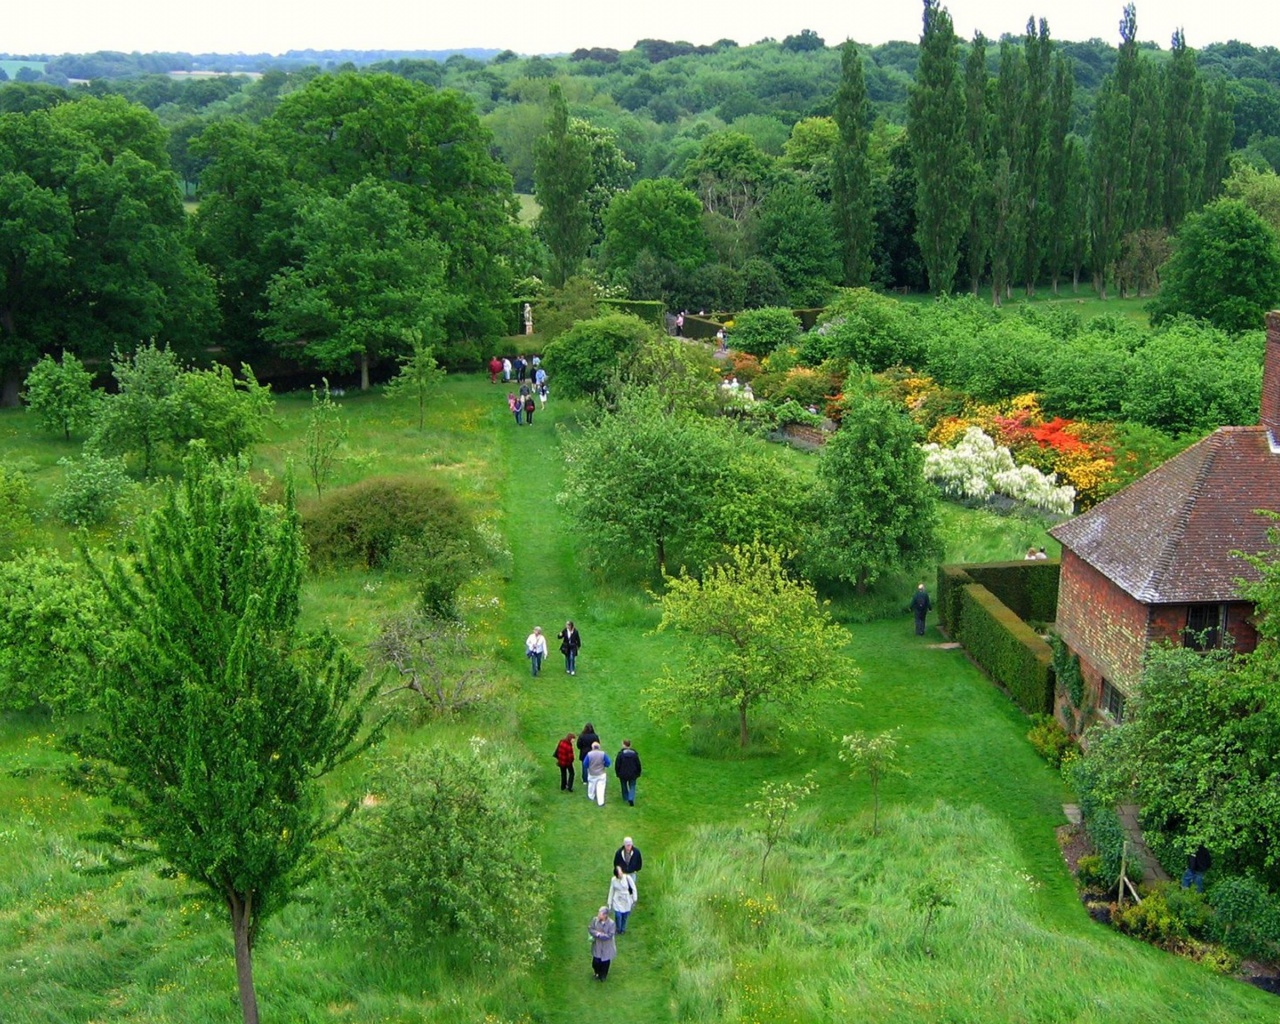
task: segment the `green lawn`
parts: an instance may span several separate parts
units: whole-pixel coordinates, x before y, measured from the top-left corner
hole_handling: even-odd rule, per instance
[[[554,888],[543,962],[528,974],[491,965],[462,968],[438,950],[400,959],[334,931],[321,887],[268,925],[255,960],[265,1021],[565,1022],[620,1017],[636,1022],[1025,1021],[1275,1021],[1280,1009],[1272,997],[1126,939],[1087,920],[1053,840],[1066,792],[1024,740],[1028,722],[958,651],[937,649],[937,631],[917,639],[907,615],[850,627],[857,678],[826,709],[820,734],[779,736],[765,715],[754,723],[763,744],[742,757],[711,720],[690,734],[646,718],[641,693],[680,654],[671,635],[652,633],[658,617],[650,599],[632,587],[595,579],[555,498],[563,474],[556,428],[573,429],[573,408],[553,401],[532,427],[516,427],[487,377],[449,378],[421,434],[407,405],[372,395],[344,397],[353,453],[336,484],[378,473],[429,473],[450,482],[505,539],[511,557],[463,595],[504,696],[472,719],[392,734],[389,744],[463,743],[474,733],[518,737],[544,772],[527,797],[543,825],[539,851]],[[54,726],[44,720],[0,718],[0,1017],[4,1022],[237,1021],[229,930],[208,898],[148,870],[113,877],[83,873],[99,856],[80,836],[101,809],[62,786]],[[592,721],[612,754],[628,736],[645,761],[636,808],[622,804],[615,781],[604,809],[560,790],[552,752],[559,736]],[[607,986],[591,983],[586,924],[606,894],[613,850],[630,834],[646,855],[637,908]],[[340,572],[307,583],[303,614],[359,643],[371,636],[379,616],[407,599],[404,582]],[[812,769],[820,788],[801,811],[796,838],[773,854],[764,886],[758,882],[760,848],[743,810],[765,779],[797,778]],[[834,740],[847,731],[900,728],[908,777],[885,782],[880,837],[870,836],[870,793],[836,758]],[[949,552],[1015,558],[1039,527],[947,509]],[[585,638],[577,675],[568,678],[554,649],[540,679],[529,679],[521,641],[535,624],[553,636],[570,617]],[[276,478],[299,460],[306,396],[284,396],[277,435],[256,464]],[[907,895],[922,878],[948,877],[956,906],[941,910],[926,950]],[[29,424],[4,413],[0,433],[52,474],[58,447],[31,440]],[[334,782],[335,795],[361,791],[358,766]]]

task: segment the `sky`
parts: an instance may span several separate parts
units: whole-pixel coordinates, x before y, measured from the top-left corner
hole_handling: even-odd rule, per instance
[[[725,37],[745,44],[813,29],[832,46],[848,38],[867,45],[894,40],[919,40],[922,6],[918,0],[743,0],[726,4],[696,0],[358,0],[220,0],[188,5],[170,0],[43,0],[10,0],[0,24],[0,51],[15,54],[92,52],[96,50],[249,53],[280,53],[293,49],[366,49],[431,50],[461,48],[511,49],[523,54],[568,52],[580,47],[631,48],[639,38],[655,38],[708,44]],[[1137,0],[1138,39],[1166,46],[1175,28],[1182,27],[1192,48],[1235,39],[1259,46],[1280,46],[1280,2],[1268,0]],[[1124,0],[943,0],[961,37],[970,38],[977,29],[994,40],[1004,33],[1021,34],[1030,15],[1047,19],[1053,39],[1079,42],[1096,37],[1115,44]]]

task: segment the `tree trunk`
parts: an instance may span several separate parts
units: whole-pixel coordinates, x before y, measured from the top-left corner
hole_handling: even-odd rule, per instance
[[[666,573],[665,566],[665,547],[663,537],[659,535],[656,542],[658,564],[660,575],[665,577]]]
[[[360,382],[361,391],[368,391],[370,387],[369,370],[369,360],[367,350],[362,350],[360,360]]]
[[[9,408],[17,408],[20,404],[20,394],[23,377],[20,366],[14,365],[5,365],[0,376],[0,407]]]
[[[244,1024],[259,1024],[259,1015],[253,979],[252,956],[250,933],[252,910],[252,896],[242,897],[237,893],[231,893],[228,897],[232,921],[236,967],[240,1001]]]
[[[739,707],[740,746],[744,749],[748,744],[749,738],[747,720],[747,707],[745,703],[741,703]]]

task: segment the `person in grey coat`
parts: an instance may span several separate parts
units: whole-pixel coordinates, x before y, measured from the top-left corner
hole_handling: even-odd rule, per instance
[[[607,979],[612,959],[616,956],[616,944],[615,940],[616,928],[614,921],[610,918],[608,906],[602,906],[589,924],[588,931],[592,941],[592,966],[595,979],[602,982]]]

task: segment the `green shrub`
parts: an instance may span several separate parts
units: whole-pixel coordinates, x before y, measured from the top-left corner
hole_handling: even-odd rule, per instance
[[[1081,888],[1096,890],[1106,890],[1114,881],[1114,876],[1108,877],[1103,865],[1102,858],[1096,854],[1089,854],[1080,857],[1077,862],[1076,869],[1077,881]]]
[[[794,344],[800,329],[800,323],[789,309],[777,306],[744,311],[736,316],[729,342],[734,349],[761,357],[766,356],[778,347]]]
[[[1220,879],[1207,892],[1208,901],[1214,910],[1212,937],[1234,952],[1246,958],[1274,960],[1280,950],[1280,901],[1258,879],[1242,876],[1231,876]]]
[[[618,312],[626,313],[648,322],[665,331],[666,327],[665,317],[666,307],[665,302],[654,300],[641,300],[614,298],[604,298],[599,300],[599,306]]]
[[[33,525],[32,514],[33,492],[27,475],[20,470],[0,463],[0,555],[27,547],[33,542]]]
[[[1047,714],[1051,710],[1053,691],[1052,652],[1048,645],[1016,615],[983,586],[973,585],[963,589],[961,597],[961,627],[958,638],[970,656],[995,680],[1005,687],[1017,704],[1030,714]]]
[[[370,793],[347,831],[343,856],[337,859],[334,893],[338,920],[357,934],[405,953],[417,952],[424,943],[438,942],[443,952],[490,962],[500,960],[528,964],[539,956],[547,911],[546,885],[535,845],[535,825],[525,794],[531,782],[532,766],[518,752],[475,737],[467,748],[424,747],[380,762],[370,781]]]
[[[409,478],[372,478],[330,493],[303,514],[304,533],[314,564],[384,568],[414,573],[439,571],[446,579],[451,577],[450,567],[477,554],[479,548],[470,514],[447,489],[430,480]]]
[[[1170,912],[1178,918],[1187,934],[1197,939],[1212,937],[1214,912],[1205,895],[1192,887],[1185,888],[1175,885],[1161,885],[1162,897],[1166,902]]]
[[[55,515],[64,522],[74,526],[89,526],[104,523],[111,519],[131,486],[131,482],[127,475],[123,458],[105,457],[89,451],[77,459],[60,459],[59,464],[65,467],[66,473],[63,482],[54,490],[50,505]]]
[[[1074,747],[1074,741],[1051,714],[1033,715],[1033,727],[1027,734],[1027,739],[1041,756],[1054,767],[1058,768],[1066,751]]]
[[[1112,923],[1119,931],[1155,945],[1169,947],[1188,937],[1188,933],[1184,923],[1166,902],[1166,883],[1154,887],[1146,894],[1141,903],[1133,902],[1117,908],[1112,913]]]
[[[45,430],[62,433],[68,441],[72,433],[88,428],[100,395],[92,389],[93,376],[74,355],[63,350],[60,363],[47,354],[32,368],[25,381],[23,397]]]

